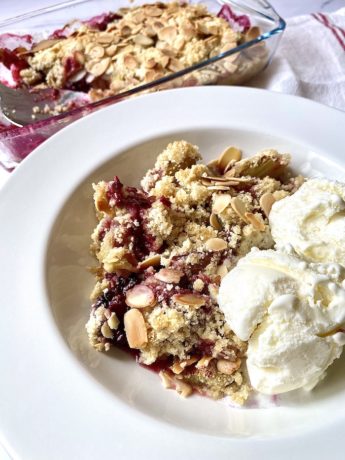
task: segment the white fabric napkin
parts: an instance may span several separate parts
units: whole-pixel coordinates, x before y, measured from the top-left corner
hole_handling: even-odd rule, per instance
[[[274,91],[297,95],[318,101],[325,104],[345,111],[345,7],[336,12],[328,14],[320,13],[295,17],[288,20],[287,25],[276,54],[270,66],[262,73],[249,82],[248,86],[268,89]]]

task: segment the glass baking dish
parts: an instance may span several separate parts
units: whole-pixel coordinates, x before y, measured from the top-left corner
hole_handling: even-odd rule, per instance
[[[0,164],[10,171],[37,146],[53,134],[70,123],[94,111],[133,96],[160,90],[188,86],[218,84],[226,85],[242,84],[261,71],[268,65],[273,56],[286,25],[284,21],[266,0],[190,0],[190,3],[202,3],[212,13],[217,14],[221,11],[222,16],[229,21],[234,29],[243,27],[243,19],[247,28],[249,19],[251,28],[261,33],[250,36],[241,44],[193,65],[171,73],[148,83],[142,84],[113,96],[96,101],[41,121],[37,121],[24,127],[11,126],[0,116]],[[128,2],[127,0],[73,0],[0,22],[0,51],[6,45],[10,50],[12,34],[24,35],[28,34],[38,41],[46,38],[69,22],[76,20],[85,21],[111,11],[114,12],[123,7],[131,7],[149,3],[157,3],[153,0],[136,0]]]

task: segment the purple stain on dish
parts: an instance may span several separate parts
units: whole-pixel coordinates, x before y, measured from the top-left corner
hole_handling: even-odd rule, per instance
[[[240,29],[241,32],[246,32],[251,26],[251,24],[248,16],[244,15],[236,15],[232,10],[229,5],[223,5],[217,16],[222,18],[226,20],[231,26],[237,25]]]

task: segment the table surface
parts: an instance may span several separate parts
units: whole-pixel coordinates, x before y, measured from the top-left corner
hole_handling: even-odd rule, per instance
[[[316,11],[331,12],[345,6],[345,0],[270,0],[270,2],[276,9],[282,17],[287,18],[298,15],[311,13]],[[30,3],[26,0],[1,0],[0,17],[0,21],[10,17],[16,16],[32,10],[43,8],[47,6],[61,2],[63,0],[30,0]],[[0,187],[4,184],[9,175],[9,174],[0,167]],[[9,458],[0,446],[0,460],[9,460]]]

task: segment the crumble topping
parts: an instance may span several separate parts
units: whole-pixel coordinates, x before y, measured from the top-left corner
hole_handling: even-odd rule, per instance
[[[87,92],[92,100],[96,100],[123,92],[141,84],[153,81],[218,55],[260,35],[259,27],[243,28],[236,32],[222,14],[217,16],[209,12],[204,5],[172,2],[149,4],[136,7],[124,8],[110,14],[105,27],[99,28],[89,21],[66,25],[64,29],[72,31],[67,37],[61,34],[56,38],[45,40],[33,46],[32,50],[21,52],[20,57],[26,65],[20,71],[21,82],[30,86],[77,90]],[[249,78],[263,68],[267,61],[267,52],[264,45],[258,44],[244,53],[238,53],[181,78],[178,86],[189,83],[198,84],[210,84],[218,81],[222,84],[239,83]]]
[[[92,294],[93,303],[87,329],[91,345],[101,351],[107,351],[111,345],[135,349],[140,363],[159,370],[164,385],[186,396],[196,391],[214,398],[229,396],[241,405],[248,397],[250,388],[242,369],[242,361],[246,353],[246,343],[239,340],[226,323],[217,303],[217,293],[221,278],[254,246],[263,249],[271,248],[273,244],[267,217],[272,203],[297,190],[304,180],[301,176],[292,177],[287,168],[291,157],[273,150],[265,150],[242,160],[240,151],[232,147],[223,152],[220,158],[208,165],[197,163],[201,158],[198,147],[182,140],[170,143],[141,181],[141,188],[124,187],[117,177],[108,182],[102,181],[94,185],[95,206],[99,222],[92,236],[92,250],[99,264],[95,271],[97,282]]]

